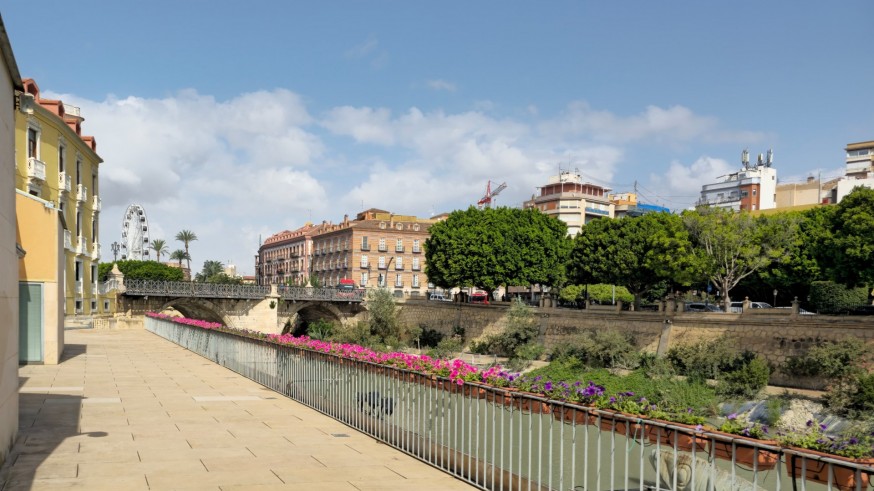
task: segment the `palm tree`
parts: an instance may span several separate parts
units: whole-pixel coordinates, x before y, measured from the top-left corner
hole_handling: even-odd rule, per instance
[[[170,254],[170,260],[177,260],[180,268],[182,268],[182,260],[190,259],[187,253],[183,250],[179,249]]]
[[[160,262],[161,256],[163,254],[167,254],[169,251],[165,241],[161,239],[156,239],[151,242],[150,247],[152,249],[155,251],[157,257],[157,261]]]
[[[184,251],[187,257],[186,257],[189,270],[190,270],[190,264],[189,243],[198,239],[194,232],[187,230],[183,230],[176,234],[175,240],[183,242],[184,246]]]

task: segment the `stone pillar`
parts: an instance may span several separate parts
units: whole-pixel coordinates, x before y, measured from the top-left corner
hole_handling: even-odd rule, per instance
[[[748,297],[745,297],[744,301],[743,302],[743,309],[742,313],[746,313],[749,311],[750,307],[750,302]]]
[[[791,315],[796,317],[799,313],[800,307],[800,303],[797,296],[792,300],[791,305]]]
[[[615,309],[617,312],[621,312],[623,308],[623,304],[622,300],[617,300],[616,302]]]
[[[672,295],[667,297],[666,308],[666,312],[668,315],[672,315],[675,313],[676,309],[676,301],[675,299]]]

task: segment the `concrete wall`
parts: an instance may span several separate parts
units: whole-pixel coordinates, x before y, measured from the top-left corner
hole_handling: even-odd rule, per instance
[[[24,282],[39,283],[43,285],[43,325],[43,361],[47,364],[57,364],[63,352],[64,344],[64,293],[63,282],[65,258],[65,252],[63,248],[63,231],[57,210],[51,203],[18,191],[16,195],[17,219],[17,240],[28,253],[19,263],[19,281]]]
[[[19,319],[18,258],[16,240],[15,167],[14,134],[15,130],[14,115],[14,89],[21,84],[2,21],[0,20],[0,84],[0,466],[5,460],[17,435],[19,415],[18,380]]]

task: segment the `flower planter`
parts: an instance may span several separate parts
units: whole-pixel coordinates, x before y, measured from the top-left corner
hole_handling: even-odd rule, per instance
[[[799,456],[786,454],[785,458],[787,473],[792,479],[804,478],[808,480],[825,484],[829,483],[829,472],[831,468],[831,479],[832,485],[843,491],[867,490],[870,478],[869,474],[863,471],[860,472],[858,483],[856,477],[856,469],[849,467],[844,467],[839,464],[830,464],[826,462],[810,459],[803,459]],[[852,459],[801,448],[793,448],[793,449],[818,456],[844,461],[850,463],[857,463],[866,464],[872,467],[871,472],[874,472],[874,459]]]
[[[499,388],[495,389],[486,390],[486,399],[488,402],[509,407],[513,405],[512,401],[513,397],[514,389],[510,388]]]
[[[576,408],[571,406],[557,406],[553,412],[554,417],[556,420],[571,424],[582,425],[588,424],[590,416],[589,412],[580,408]]]
[[[627,436],[631,438],[635,438],[640,435],[640,431],[642,431],[642,425],[632,420],[640,418],[636,416],[615,411],[609,411],[611,413],[598,415],[597,413],[589,413],[588,423],[594,426],[598,426],[602,432],[614,432],[621,436]],[[630,420],[615,418],[613,414],[627,417]]]
[[[483,387],[466,383],[462,386],[462,391],[464,396],[475,399],[486,399],[486,389]]]
[[[732,442],[715,439],[711,441],[713,445],[715,457],[732,462],[732,454],[734,454],[734,462],[739,465],[758,470],[769,470],[776,467],[778,460],[778,454],[768,450],[759,448],[757,451],[753,443],[744,443],[747,442],[754,442],[760,444],[771,445],[775,446],[779,444],[772,440],[761,440],[742,437],[738,435],[716,431],[711,431],[711,433],[722,435],[735,440],[734,445],[734,453],[732,450]]]
[[[696,427],[679,423],[658,420],[661,422],[689,430],[686,432],[654,425],[647,425],[646,430],[647,439],[652,443],[661,445],[670,448],[674,448],[675,442],[678,450],[685,451],[692,451],[693,446],[697,452],[706,452],[708,439],[694,435],[697,431]]]
[[[513,397],[513,406],[522,411],[534,414],[549,414],[552,412],[550,406],[547,402],[523,396],[538,396],[540,395],[526,392],[518,392],[524,397]]]

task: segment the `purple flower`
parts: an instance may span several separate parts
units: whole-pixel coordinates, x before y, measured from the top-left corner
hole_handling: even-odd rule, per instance
[[[823,431],[827,430],[828,426],[825,424],[821,424],[819,425],[821,430]]]
[[[808,420],[806,423],[807,428],[808,427],[812,427],[814,423],[813,422],[812,420]]]
[[[727,416],[727,418],[730,422],[731,421],[735,420],[737,417],[738,416],[737,413],[732,413]],[[810,426],[809,423],[808,426]]]
[[[551,382],[552,381],[547,381],[544,385],[544,391],[546,391],[548,392],[552,390],[553,386]]]

